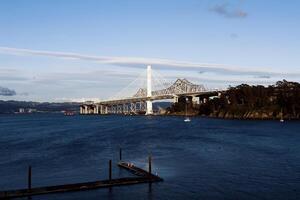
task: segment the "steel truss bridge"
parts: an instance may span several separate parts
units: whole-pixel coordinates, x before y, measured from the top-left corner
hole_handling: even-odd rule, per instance
[[[101,101],[96,103],[92,102],[86,102],[80,106],[80,114],[131,114],[144,113],[147,115],[153,114],[152,105],[152,101],[165,100],[173,100],[173,102],[178,102],[178,99],[182,97],[187,97],[197,104],[205,103],[208,97],[213,96],[219,95],[221,91],[215,90],[208,90],[202,85],[198,85],[192,83],[186,79],[178,79],[172,84],[160,83],[160,89],[152,90],[153,81],[152,78],[152,71],[151,66],[147,66],[147,82],[146,87],[140,87],[134,94],[129,97],[122,97],[118,96],[108,100]],[[127,92],[125,87],[124,93],[128,93]],[[133,85],[135,85],[133,81]]]

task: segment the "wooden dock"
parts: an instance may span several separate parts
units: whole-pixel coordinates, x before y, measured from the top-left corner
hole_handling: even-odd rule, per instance
[[[79,191],[89,190],[103,188],[107,188],[117,186],[134,185],[132,184],[149,183],[163,181],[163,179],[158,176],[151,174],[151,157],[149,157],[149,172],[136,166],[131,163],[120,161],[118,164],[118,166],[129,171],[138,177],[128,177],[122,178],[112,179],[111,174],[112,167],[111,166],[111,159],[109,165],[109,179],[105,180],[89,182],[70,184],[52,186],[40,187],[31,188],[31,167],[29,167],[29,171],[28,188],[26,189],[12,190],[4,191],[0,191],[0,199],[7,199],[25,197],[37,195],[56,193],[64,192]]]
[[[14,190],[0,192],[0,199],[6,199],[22,197],[38,195],[45,194],[58,193],[63,192],[80,191],[89,190],[103,188],[111,187],[115,186],[130,185],[142,183],[153,182],[153,180],[149,180],[149,178],[145,177],[129,177],[127,178],[123,178],[108,180],[90,182],[71,184],[59,185],[55,186],[39,187],[30,189],[26,189]]]
[[[145,177],[149,179],[149,181],[155,182],[159,181],[163,181],[163,179],[158,176],[148,172],[148,171],[145,170],[135,166],[131,163],[129,163],[121,161],[121,162],[118,163],[118,166],[128,170],[129,171],[135,175],[142,177]]]

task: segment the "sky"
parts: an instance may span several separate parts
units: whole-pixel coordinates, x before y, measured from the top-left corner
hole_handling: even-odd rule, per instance
[[[269,85],[281,80],[300,81],[300,11],[300,1],[294,0],[182,0],[70,0],[1,0],[0,7],[0,100],[51,101],[49,102],[100,100],[108,99],[122,93],[130,95],[144,84],[143,80],[135,81],[144,77],[147,65],[152,65],[153,70],[166,82],[172,83],[178,78],[186,78],[196,84],[202,84],[208,89],[217,88],[222,89],[243,83]]]

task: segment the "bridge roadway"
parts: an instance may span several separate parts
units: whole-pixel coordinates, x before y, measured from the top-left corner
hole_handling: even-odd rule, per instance
[[[143,102],[149,100],[154,101],[161,100],[179,98],[177,97],[185,96],[189,97],[193,96],[197,97],[204,96],[213,96],[218,95],[218,91],[206,91],[204,92],[198,92],[186,93],[182,93],[171,95],[169,94],[157,96],[147,97],[134,97],[116,100],[112,100],[102,101],[97,104],[102,105],[117,105],[121,104],[132,103]]]

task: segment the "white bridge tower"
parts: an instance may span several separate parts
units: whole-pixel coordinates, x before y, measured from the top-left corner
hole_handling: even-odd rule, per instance
[[[147,97],[150,98],[152,97],[152,72],[151,65],[148,65],[147,68]],[[146,111],[146,115],[152,115],[153,113],[152,105],[152,101],[150,99],[146,101],[146,105],[147,107]]]

